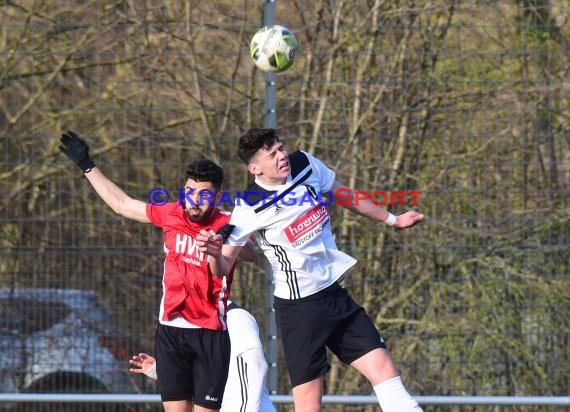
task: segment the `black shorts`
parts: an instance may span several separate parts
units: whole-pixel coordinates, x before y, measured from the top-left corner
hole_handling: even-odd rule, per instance
[[[159,324],[156,334],[155,343],[155,351],[159,391],[163,402],[186,400],[203,407],[213,409],[220,409],[223,394],[228,374],[231,347],[228,332],[205,329],[193,329],[172,327]]]
[[[365,310],[353,300],[345,289],[337,283],[313,295],[304,298],[293,300],[281,299],[275,296],[274,303],[278,331],[281,336],[290,379],[293,387],[310,381],[326,373],[330,368],[327,358],[327,347],[344,363],[349,364],[373,350],[386,347],[383,339]]]

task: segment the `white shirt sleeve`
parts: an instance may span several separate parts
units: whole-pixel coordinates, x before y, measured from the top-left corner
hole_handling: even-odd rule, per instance
[[[228,243],[233,246],[244,246],[247,242],[251,233],[259,229],[256,225],[257,220],[254,215],[252,218],[253,212],[249,206],[236,205],[232,213],[230,224],[235,225],[233,230],[228,239]]]
[[[320,183],[320,187],[321,193],[331,190],[334,184],[336,177],[336,173],[321,161],[309,153],[302,152],[306,154],[310,162],[312,168],[315,172],[319,178]]]

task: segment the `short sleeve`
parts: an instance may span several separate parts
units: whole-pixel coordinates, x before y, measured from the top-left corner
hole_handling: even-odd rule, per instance
[[[155,226],[159,227],[163,227],[165,223],[167,214],[178,204],[174,203],[168,203],[164,205],[155,205],[148,203],[146,209],[146,214],[149,219]]]
[[[332,188],[336,179],[336,173],[320,160],[308,153],[304,152],[307,156],[313,169],[318,177],[319,177],[321,194],[323,192],[331,191]]]
[[[146,215],[149,219],[155,226],[162,227],[162,209],[159,209],[164,206],[158,206],[151,204],[153,203],[148,203],[146,206]]]
[[[228,243],[233,246],[244,246],[247,242],[251,234],[260,228],[256,224],[260,221],[251,216],[253,212],[249,206],[237,205],[237,203],[231,215],[230,224],[235,226],[228,239]]]

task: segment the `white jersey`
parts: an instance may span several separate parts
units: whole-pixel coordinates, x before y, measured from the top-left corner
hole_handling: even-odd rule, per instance
[[[227,322],[231,345],[231,353],[229,371],[220,412],[275,412],[276,410],[270,399],[265,380],[267,365],[264,355],[262,344],[259,335],[259,328],[253,316],[245,310],[230,304],[227,313]]]
[[[296,151],[289,156],[291,174],[284,185],[272,186],[266,185],[257,180],[243,193],[238,193],[230,223],[236,226],[229,238],[230,245],[241,246],[246,244],[249,235],[253,233],[258,244],[271,264],[275,285],[274,296],[285,299],[299,299],[313,294],[333,284],[351,267],[355,265],[356,259],[337,249],[331,229],[329,215],[321,195],[331,190],[335,181],[335,173],[312,155],[302,151]]]

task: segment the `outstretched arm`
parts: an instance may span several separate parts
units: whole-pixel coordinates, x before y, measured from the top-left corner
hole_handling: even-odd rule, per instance
[[[87,179],[105,203],[119,215],[144,223],[151,223],[146,214],[146,203],[132,198],[104,175],[95,165],[89,156],[89,145],[72,131],[67,131],[61,135],[59,149],[83,170]]]
[[[345,207],[351,211],[360,215],[400,228],[407,228],[413,226],[418,223],[423,219],[424,215],[413,211],[409,211],[397,216],[392,214],[383,208],[374,204],[371,200],[363,200],[355,201],[355,192],[351,189],[345,186],[336,180],[331,191],[335,193],[340,190],[351,195],[352,199]]]
[[[95,166],[90,172],[85,175],[95,190],[107,205],[116,213],[127,218],[135,220],[144,223],[152,223],[147,216],[146,211],[147,203],[134,199],[129,196],[121,189],[111,181]]]

